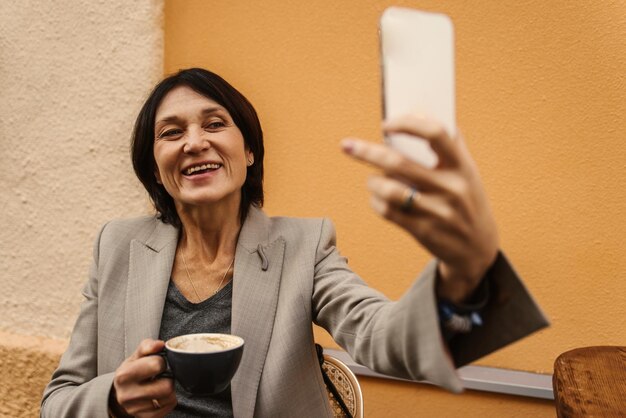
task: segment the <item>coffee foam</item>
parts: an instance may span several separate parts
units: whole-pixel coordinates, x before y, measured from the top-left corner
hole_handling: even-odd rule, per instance
[[[242,341],[237,337],[221,334],[223,335],[204,335],[188,335],[174,338],[167,343],[168,348],[180,351],[195,353],[214,352],[226,350],[240,346]]]

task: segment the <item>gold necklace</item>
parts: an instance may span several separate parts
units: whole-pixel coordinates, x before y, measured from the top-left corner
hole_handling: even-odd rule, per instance
[[[181,248],[181,256],[182,256],[185,269],[188,279],[192,286],[193,290],[198,302],[201,302],[202,300],[199,295],[191,278],[187,265],[184,252]],[[221,288],[222,284],[224,281],[234,262],[234,256],[230,263],[221,280],[215,289],[213,295],[217,294],[217,293]]]

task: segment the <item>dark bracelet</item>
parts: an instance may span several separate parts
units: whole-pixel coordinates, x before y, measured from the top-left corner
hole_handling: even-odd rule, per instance
[[[438,306],[439,318],[441,326],[446,330],[453,333],[470,333],[475,326],[482,326],[483,322],[482,317],[477,311],[472,311],[460,313],[453,304],[444,300],[438,300]]]
[[[460,303],[453,303],[445,299],[437,298],[437,306],[439,317],[440,325],[446,339],[448,339],[459,333],[470,333],[474,327],[479,327],[483,325],[483,318],[481,314],[485,309],[489,303],[491,291],[491,281],[492,271],[498,260],[497,258],[490,268],[486,272],[478,286],[466,300]]]

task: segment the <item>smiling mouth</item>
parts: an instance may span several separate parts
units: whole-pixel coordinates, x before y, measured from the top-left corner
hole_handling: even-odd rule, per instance
[[[205,173],[219,169],[223,165],[215,163],[208,163],[190,167],[184,170],[183,169],[183,174],[188,176],[192,176],[201,174]]]

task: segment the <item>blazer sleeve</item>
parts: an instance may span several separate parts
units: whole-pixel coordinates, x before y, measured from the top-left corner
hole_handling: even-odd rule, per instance
[[[108,399],[112,384],[114,373],[97,375],[98,317],[98,278],[99,244],[105,225],[97,236],[93,253],[93,262],[90,270],[89,279],[83,290],[84,300],[82,304],[78,318],[74,327],[69,345],[44,392],[41,407],[41,417],[49,417],[53,418],[64,417],[108,417]]]
[[[380,373],[413,380],[426,380],[455,392],[463,391],[462,384],[456,373],[455,368],[496,350],[545,326],[548,322],[504,256],[500,255],[490,273],[491,295],[483,317],[484,326],[461,337],[454,337],[448,344],[444,341],[439,324],[435,288],[437,261],[432,260],[400,300],[393,302],[377,291],[369,287],[348,267],[346,259],[340,255],[336,247],[335,230],[329,220],[323,220],[317,248],[313,296],[313,313],[315,322],[326,329],[341,346],[358,362]]]

